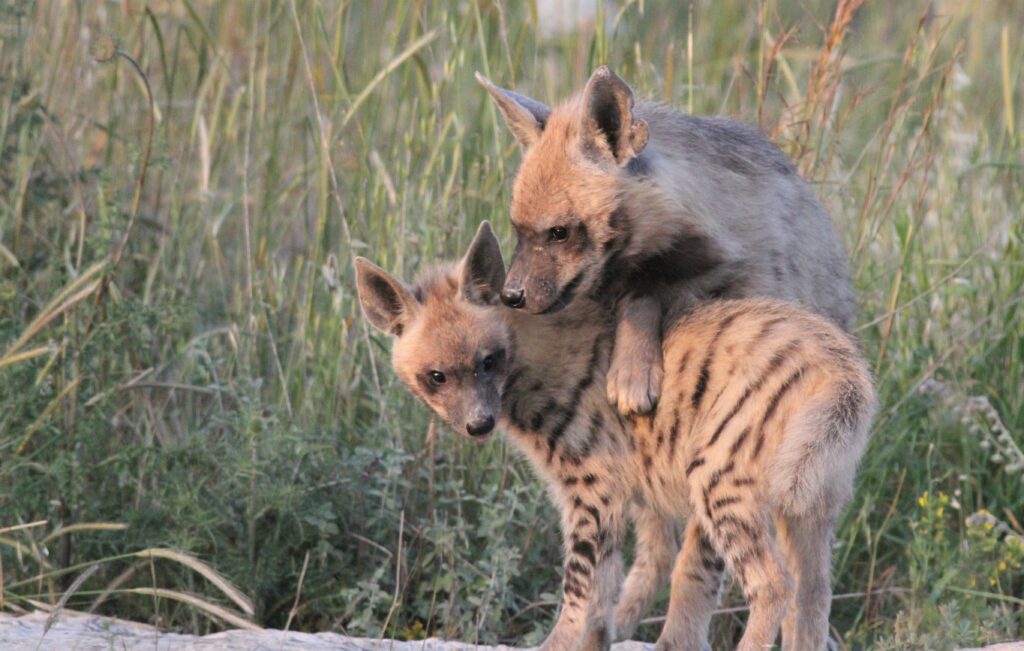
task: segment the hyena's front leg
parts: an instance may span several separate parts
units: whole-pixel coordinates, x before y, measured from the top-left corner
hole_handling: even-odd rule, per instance
[[[608,651],[614,636],[613,609],[622,578],[621,544],[623,528],[623,505],[600,493],[600,484],[594,482],[585,493],[569,495],[562,519],[565,547],[562,608],[554,628],[542,646],[540,651]]]
[[[649,413],[653,411],[660,396],[663,373],[662,335],[661,331],[662,311],[658,300],[652,296],[625,298],[620,308],[611,364],[607,376],[607,393],[610,402],[624,415]]]
[[[663,516],[652,509],[637,507],[632,514],[636,535],[636,553],[616,607],[615,618],[617,640],[626,640],[632,638],[640,619],[649,608],[667,580],[680,547],[679,538],[680,525],[677,520]]]

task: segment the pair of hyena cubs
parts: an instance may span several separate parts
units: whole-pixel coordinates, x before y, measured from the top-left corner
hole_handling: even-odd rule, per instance
[[[605,650],[616,635],[628,636],[671,572],[670,608],[657,648],[684,651],[703,649],[726,566],[739,578],[751,612],[739,648],[750,651],[774,644],[781,625],[784,649],[812,651],[826,647],[830,601],[831,547],[836,516],[851,495],[855,469],[867,439],[876,403],[869,372],[847,331],[854,312],[845,256],[832,223],[784,155],[753,129],[735,122],[688,117],[656,105],[634,104],[631,89],[607,68],[600,68],[581,95],[554,109],[484,82],[524,151],[510,212],[519,239],[508,274],[491,228],[485,222],[462,261],[428,271],[409,286],[363,259],[356,259],[357,283],[364,312],[373,325],[395,336],[393,367],[410,390],[456,429],[484,439],[499,418],[511,441],[530,459],[560,510],[565,549],[562,609],[544,651]],[[623,584],[621,548],[627,520],[637,527],[637,557]],[[686,525],[680,549],[676,527]]]

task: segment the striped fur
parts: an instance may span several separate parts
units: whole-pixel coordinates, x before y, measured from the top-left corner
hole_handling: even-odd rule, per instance
[[[691,297],[736,298],[770,296],[798,302],[848,328],[852,322],[854,303],[845,253],[830,218],[785,155],[753,127],[729,119],[688,116],[656,103],[635,101],[632,89],[606,66],[596,70],[581,93],[553,107],[501,88],[479,76],[523,150],[522,162],[514,182],[510,212],[518,240],[506,285],[511,293],[522,291],[521,309],[531,313],[557,311],[581,295],[607,303],[617,314],[615,342],[605,384],[609,401],[624,414],[647,413],[656,405],[663,387],[661,336]],[[657,533],[672,530],[671,524],[640,518],[638,538],[648,541],[634,568],[637,577],[649,575],[679,548],[674,538],[656,539]],[[618,614],[619,635],[629,635],[661,586],[660,580],[627,580]],[[565,227],[565,239],[553,239],[554,227]],[[680,439],[675,431],[669,437],[673,448]]]
[[[463,264],[433,273],[410,289],[364,261],[357,263],[360,297],[367,315],[379,326],[381,305],[393,307],[384,324],[400,323],[393,353],[394,369],[406,385],[458,431],[465,431],[467,415],[494,410],[510,439],[530,460],[560,511],[564,543],[563,607],[544,651],[606,648],[615,636],[615,619],[631,622],[647,593],[628,589],[673,567],[668,617],[657,648],[677,650],[701,649],[726,566],[739,578],[750,606],[750,617],[739,648],[748,651],[773,644],[781,624],[785,649],[822,649],[825,644],[830,596],[830,549],[835,518],[851,494],[854,474],[876,405],[869,374],[849,336],[827,320],[792,305],[764,299],[725,300],[696,307],[664,333],[665,391],[654,416],[625,419],[608,403],[602,383],[610,363],[615,325],[601,304],[583,299],[552,315],[537,317],[496,305],[492,291],[466,291],[466,278],[499,280],[504,269],[490,228],[484,223]],[[633,518],[640,526],[639,554],[615,614],[622,572],[621,547],[625,523]],[[682,547],[674,561],[664,558],[676,523],[685,524]],[[427,392],[420,379],[434,370],[456,379]],[[501,366],[482,373],[479,359],[501,352]]]

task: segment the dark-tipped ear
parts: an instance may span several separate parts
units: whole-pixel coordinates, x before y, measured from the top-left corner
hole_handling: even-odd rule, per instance
[[[494,100],[510,129],[524,151],[534,144],[540,137],[550,113],[550,109],[542,103],[514,92],[497,87],[489,80],[476,71],[475,76],[479,83],[484,86]]]
[[[365,258],[357,257],[354,261],[357,290],[364,314],[373,326],[391,335],[400,336],[405,327],[414,316],[419,304],[415,298],[401,282]]]
[[[505,280],[505,268],[499,244],[488,221],[483,221],[480,226],[462,262],[460,277],[460,290],[465,298],[471,302],[483,305],[492,305],[496,303]]]
[[[620,165],[624,165],[643,150],[648,141],[648,124],[642,120],[634,120],[632,113],[634,98],[632,89],[607,66],[601,66],[592,75],[585,88],[583,96],[581,133],[586,147],[592,147],[595,153]]]

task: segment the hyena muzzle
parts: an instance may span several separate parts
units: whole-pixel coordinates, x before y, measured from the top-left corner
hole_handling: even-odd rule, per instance
[[[480,417],[495,417],[547,484],[560,513],[564,540],[563,608],[543,650],[606,649],[614,635],[613,611],[621,582],[623,530],[631,507],[661,523],[685,520],[684,542],[672,569],[669,611],[657,648],[689,651],[703,646],[726,566],[739,578],[751,611],[739,648],[750,651],[774,644],[781,625],[784,649],[804,651],[825,648],[830,602],[831,546],[836,517],[851,495],[854,475],[876,406],[870,375],[849,336],[829,321],[790,304],[766,300],[734,300],[705,303],[677,320],[665,335],[663,353],[667,388],[654,415],[627,420],[608,404],[601,380],[608,368],[614,327],[598,302],[579,300],[550,316],[529,316],[498,304],[505,271],[497,241],[485,222],[461,263],[432,271],[410,288],[362,258],[356,261],[358,291],[366,316],[377,327],[394,335],[393,365],[402,382],[454,428],[472,434]]]

